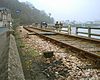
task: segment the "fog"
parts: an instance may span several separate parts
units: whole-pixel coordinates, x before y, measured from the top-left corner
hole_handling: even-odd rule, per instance
[[[23,2],[27,1],[33,4],[36,8],[40,10],[44,10],[47,14],[51,13],[51,16],[54,17],[55,20],[59,20],[63,21],[64,20],[68,20],[72,21],[74,20],[83,22],[86,21],[91,21],[100,20],[100,9],[99,11],[100,7],[100,0],[20,0],[18,1]]]

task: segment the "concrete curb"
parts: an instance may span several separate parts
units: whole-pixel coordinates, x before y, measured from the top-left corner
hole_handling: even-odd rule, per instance
[[[10,35],[10,40],[9,47],[8,60],[8,80],[25,80],[22,67],[19,54],[18,51],[15,40],[15,38],[11,33]]]

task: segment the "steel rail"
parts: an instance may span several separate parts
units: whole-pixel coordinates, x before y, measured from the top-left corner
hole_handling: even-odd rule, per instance
[[[95,61],[95,63],[100,64],[100,55],[87,51],[79,48],[72,45],[70,45],[66,43],[60,41],[56,39],[48,37],[48,36],[42,34],[38,34],[40,33],[33,30],[35,29],[40,30],[41,33],[41,31],[44,32],[42,31],[47,32],[51,32],[49,30],[39,29],[41,28],[36,28],[32,29],[34,28],[25,27],[23,28],[27,30],[27,31],[36,33],[37,35],[41,37],[54,43],[62,47],[66,47],[70,50],[73,51],[77,51],[78,53],[78,55],[80,55]],[[89,41],[100,42],[98,40],[96,41],[97,40],[86,39],[84,40],[91,40]],[[82,38],[78,37],[79,39],[83,39],[85,38]],[[66,34],[62,34],[60,35],[64,35]],[[73,37],[77,38],[76,36]],[[56,33],[59,34],[61,33]]]

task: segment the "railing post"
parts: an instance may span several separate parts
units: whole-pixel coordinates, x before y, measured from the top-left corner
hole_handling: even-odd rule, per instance
[[[76,27],[76,35],[78,35],[78,27]]]
[[[91,38],[91,29],[88,25],[88,37]]]

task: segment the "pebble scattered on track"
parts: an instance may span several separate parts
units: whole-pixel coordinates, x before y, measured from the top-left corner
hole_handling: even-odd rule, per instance
[[[73,52],[63,49],[56,45],[51,43],[50,41],[46,41],[43,39],[42,39],[35,35],[30,35],[29,38],[22,38],[24,39],[22,40],[26,42],[26,46],[31,47],[32,47],[41,54],[46,51],[54,51],[55,57],[54,57],[51,59],[43,59],[42,61],[44,65],[45,66],[41,65],[41,67],[44,74],[45,72],[48,77],[54,77],[54,80],[100,80],[100,70],[96,69],[94,69],[87,67],[90,65],[91,67],[91,64],[89,64],[88,60],[84,59],[81,59],[73,55],[70,54],[73,53]],[[27,31],[22,28],[21,28],[22,30],[22,34],[20,34],[24,37],[26,36],[26,33],[29,33]],[[84,68],[85,67],[87,68]]]

